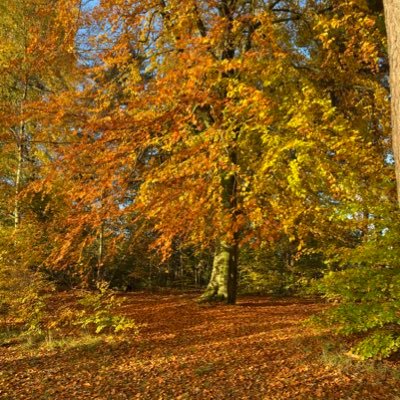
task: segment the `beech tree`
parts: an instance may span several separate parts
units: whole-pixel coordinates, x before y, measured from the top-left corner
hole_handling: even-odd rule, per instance
[[[398,1],[394,0],[385,0],[383,1],[385,12],[385,20],[387,33],[388,49],[390,68],[390,82],[392,133],[393,153],[394,157],[397,183],[397,188],[398,200],[400,203],[400,5]]]
[[[135,226],[137,238],[147,230],[155,248],[167,259],[176,244],[199,249],[214,248],[215,255],[210,283],[202,299],[235,300],[239,248],[264,246],[285,234],[302,250],[309,234],[321,235],[328,223],[364,206],[359,199],[371,198],[371,185],[385,161],[385,89],[377,83],[378,54],[381,50],[381,37],[374,21],[364,10],[347,3],[332,7],[330,3],[311,2],[305,6],[297,2],[195,1],[189,2],[131,1],[123,3],[104,0],[91,14],[91,23],[97,27],[92,42],[94,56],[85,71],[86,75],[78,89],[64,93],[52,104],[61,110],[61,117],[53,125],[73,132],[71,145],[62,149],[54,174],[60,173],[71,208],[54,262],[67,264],[82,259],[85,249],[101,237],[110,254],[127,236],[124,224]]]
[[[267,124],[270,118],[263,110],[269,103],[257,86],[262,80],[257,75],[267,64],[250,71],[250,65],[260,54],[249,52],[256,45],[260,52],[265,44],[265,60],[274,56],[274,40],[267,40],[274,32],[271,16],[266,13],[273,6],[262,2],[256,5],[238,1],[211,4],[191,2],[184,6],[177,2],[133,2],[124,5],[113,2],[103,2],[93,15],[97,23],[114,27],[114,34],[101,36],[99,46],[105,48],[91,73],[96,86],[87,85],[86,90],[78,94],[79,98],[93,99],[82,130],[96,149],[95,153],[83,139],[67,156],[70,163],[70,171],[82,170],[82,164],[72,168],[75,159],[79,160],[108,157],[108,176],[96,166],[91,168],[96,188],[86,191],[78,203],[72,190],[72,201],[85,207],[92,207],[101,197],[101,205],[94,214],[101,220],[91,223],[89,215],[81,215],[80,226],[100,224],[111,215],[115,219],[122,213],[132,213],[153,221],[158,237],[155,245],[166,257],[175,238],[180,237],[186,245],[215,246],[216,255],[209,296],[235,301],[238,249],[248,211],[261,214],[256,199],[243,200],[253,170],[239,160],[239,154],[246,152],[244,139],[246,122],[254,118],[253,147],[258,140],[256,131]],[[133,202],[128,199],[129,183],[136,174],[140,188]],[[260,227],[272,220],[272,215],[264,219],[259,217]],[[253,38],[254,31],[261,26],[263,32]],[[249,105],[242,100],[243,94],[252,99]],[[244,203],[249,208],[246,212],[242,211]],[[123,162],[131,157],[135,162]],[[97,187],[103,187],[101,194]],[[244,58],[245,51],[250,57]]]

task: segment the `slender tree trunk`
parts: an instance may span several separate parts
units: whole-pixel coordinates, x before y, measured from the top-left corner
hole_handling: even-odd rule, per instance
[[[235,242],[230,248],[229,258],[228,273],[228,289],[227,304],[235,304],[237,296],[238,274],[238,267],[239,247],[236,239]]]
[[[27,98],[28,92],[28,79],[26,78],[23,92],[20,104],[20,116],[19,131],[16,138],[17,150],[17,166],[15,174],[15,183],[14,206],[14,239],[15,245],[17,242],[17,237],[21,219],[20,210],[20,200],[21,180],[22,176],[24,151],[25,131],[26,127],[24,117],[24,108],[25,102]]]
[[[386,25],[388,44],[388,50],[390,69],[390,81],[391,103],[392,138],[396,177],[398,201],[400,205],[400,0],[384,0],[385,21]]]
[[[98,259],[96,283],[97,285],[101,284],[104,278],[104,270],[103,266],[104,266],[103,260],[104,248],[104,223],[101,223],[101,225],[99,231],[99,236],[98,241],[99,239],[98,252]]]
[[[20,222],[20,200],[19,198],[20,194],[21,182],[23,163],[23,150],[22,139],[20,136],[20,141],[17,145],[17,167],[15,173],[15,183],[14,206],[14,231],[15,239],[16,241],[17,233],[19,228]]]

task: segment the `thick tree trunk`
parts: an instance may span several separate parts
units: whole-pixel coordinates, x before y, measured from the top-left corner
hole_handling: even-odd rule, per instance
[[[223,240],[218,244],[215,252],[212,271],[209,283],[205,292],[200,298],[200,301],[225,301],[229,304],[235,304],[237,295],[238,258],[239,256],[239,236],[238,232],[233,232],[233,238],[228,242]],[[238,212],[237,178],[235,173],[230,173],[227,177],[223,178],[224,200],[224,204],[232,219],[232,228],[236,227],[236,220]],[[233,165],[238,165],[238,159],[236,150],[230,148],[230,159]],[[235,142],[238,139],[236,135]]]
[[[220,300],[225,301],[229,304],[235,304],[236,300],[237,292],[238,260],[239,252],[239,234],[237,231],[238,201],[237,174],[233,171],[221,177],[223,189],[223,199],[224,207],[231,220],[231,224],[230,229],[233,230],[222,237],[228,237],[231,233],[234,238],[227,240],[221,239],[216,249],[211,277],[205,293],[201,296],[200,301]],[[226,20],[226,41],[220,55],[220,60],[232,60],[235,56],[235,50],[234,37],[232,34],[234,19],[235,7],[235,2],[227,1],[220,1],[217,6],[220,16]],[[233,139],[224,149],[228,152],[231,165],[235,167],[239,165],[238,160],[237,143],[240,130],[236,128]],[[235,72],[233,70],[222,73],[225,79],[230,79],[234,77]],[[222,99],[226,99],[227,91],[226,87],[219,91]]]
[[[200,301],[225,301],[229,304],[234,304],[236,300],[237,274],[237,257],[238,253],[237,246],[232,246],[228,245],[224,242],[222,242],[216,247],[213,263],[211,276],[207,287],[200,299]]]
[[[397,186],[397,194],[399,203],[400,205],[400,0],[384,0],[385,20],[387,33],[390,70],[391,113],[392,129],[393,156],[394,155]]]
[[[221,243],[221,244],[217,246],[214,256],[212,270],[209,282],[207,287],[200,299],[202,301],[223,301],[227,299],[228,295],[228,273],[230,253],[229,248],[225,243]]]

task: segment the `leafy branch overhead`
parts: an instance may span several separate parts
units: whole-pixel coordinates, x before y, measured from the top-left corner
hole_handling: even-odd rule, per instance
[[[136,328],[135,323],[112,312],[119,306],[105,287],[115,291],[154,290],[160,287],[201,290],[200,302],[221,301],[233,305],[242,293],[275,294],[305,294],[313,291],[338,304],[327,312],[325,323],[338,333],[364,335],[353,349],[362,357],[385,357],[399,349],[398,248],[398,149],[400,8],[397,1],[265,0],[99,0],[4,0],[0,5],[0,292],[0,311],[4,325],[44,333],[47,327],[73,319],[67,308],[65,315],[47,321],[47,303],[55,290],[81,289],[94,291],[72,325],[100,333]]]

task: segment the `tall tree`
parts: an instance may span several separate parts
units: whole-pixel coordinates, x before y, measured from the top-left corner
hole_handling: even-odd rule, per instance
[[[385,20],[387,33],[388,49],[390,69],[390,83],[391,105],[392,135],[393,152],[394,156],[397,185],[398,202],[400,203],[400,5],[399,1],[393,0],[384,0]]]
[[[53,143],[57,137],[44,130],[41,122],[46,107],[52,94],[68,86],[75,61],[74,44],[76,24],[67,24],[65,9],[77,10],[77,2],[68,0],[50,1],[10,1],[6,0],[0,4],[1,21],[0,26],[0,34],[2,45],[2,51],[0,57],[0,67],[3,78],[0,87],[0,136],[2,140],[0,152],[7,160],[7,167],[2,172],[1,180],[2,192],[5,196],[3,205],[5,214],[1,220],[2,239],[1,243],[6,249],[10,249],[9,237],[13,237],[15,246],[25,234],[30,242],[36,234],[28,216],[32,210],[28,201],[22,201],[22,191],[31,183],[41,177],[41,169],[52,159]],[[20,251],[14,251],[11,256],[16,258]],[[71,12],[71,17],[76,19],[76,12]]]
[[[167,257],[177,239],[182,245],[215,248],[215,261],[205,299],[218,298],[234,303],[239,246],[260,246],[283,233],[291,235],[296,225],[297,235],[322,221],[339,199],[354,197],[366,176],[372,176],[382,159],[371,154],[369,143],[375,132],[366,116],[378,85],[359,72],[371,70],[369,58],[376,50],[374,35],[367,37],[374,23],[361,13],[355,14],[362,23],[360,30],[349,23],[344,27],[360,40],[354,42],[344,35],[336,41],[330,36],[346,20],[342,6],[333,9],[316,0],[305,7],[302,2],[193,1],[183,4],[176,1],[132,1],[121,3],[109,0],[95,9],[92,18],[99,34],[92,41],[94,57],[88,69],[88,79],[73,92],[62,96],[66,119],[75,114],[75,145],[66,147],[61,159],[63,179],[68,185],[72,212],[68,221],[70,228],[58,257],[60,261],[78,243],[82,246],[93,241],[87,233],[102,230],[103,239],[113,237],[114,243],[127,235],[122,226],[111,229],[112,221],[134,220],[152,227],[155,247]],[[357,119],[349,116],[350,99],[354,99]],[[362,144],[356,153],[352,150],[355,142]],[[355,81],[349,84],[349,73]],[[337,56],[342,62],[338,69]]]

